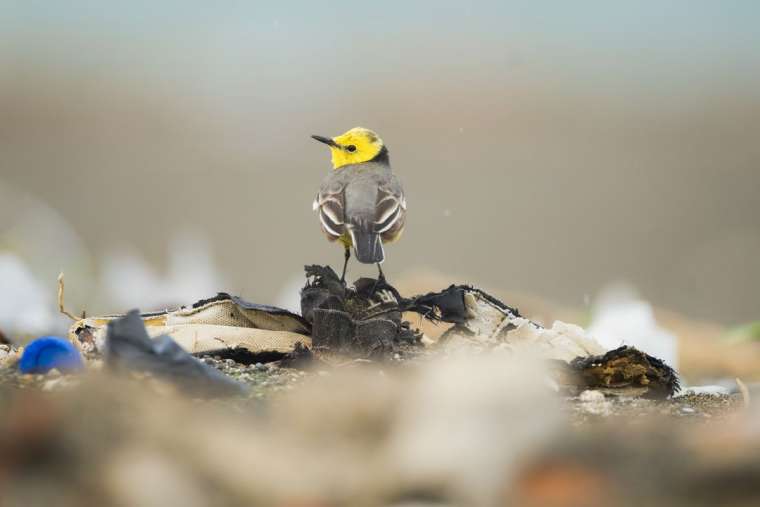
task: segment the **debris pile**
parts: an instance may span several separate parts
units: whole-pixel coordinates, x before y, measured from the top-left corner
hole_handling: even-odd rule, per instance
[[[556,385],[572,394],[595,388],[632,395],[665,398],[678,390],[677,374],[660,360],[630,347],[607,351],[579,327],[556,321],[551,328],[545,328],[521,316],[518,310],[505,304],[481,290],[467,285],[452,285],[444,290],[406,298],[383,280],[361,278],[351,287],[346,286],[330,267],[306,266],[307,282],[301,293],[301,315],[270,306],[251,303],[224,293],[175,310],[140,314],[132,313],[126,318],[116,315],[80,319],[71,326],[70,338],[79,342],[85,351],[98,354],[108,350],[107,342],[113,342],[112,349],[130,351],[118,356],[123,363],[135,366],[139,363],[153,371],[174,371],[181,365],[192,365],[186,375],[196,377],[198,366],[179,356],[182,351],[196,356],[211,355],[251,364],[278,361],[301,367],[314,359],[326,364],[337,364],[352,359],[379,361],[465,352],[480,353],[503,349],[514,353],[527,351],[553,364],[552,379]],[[410,311],[430,320],[450,327],[436,343],[428,340],[403,318]],[[129,340],[115,330],[130,329]],[[161,367],[156,361],[168,361]],[[140,320],[146,331],[140,331]]]

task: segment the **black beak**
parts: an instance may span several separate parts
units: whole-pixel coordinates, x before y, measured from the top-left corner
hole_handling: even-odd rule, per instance
[[[341,147],[330,138],[325,137],[317,135],[312,135],[311,137],[317,141],[318,141],[332,147],[336,148],[340,148]]]

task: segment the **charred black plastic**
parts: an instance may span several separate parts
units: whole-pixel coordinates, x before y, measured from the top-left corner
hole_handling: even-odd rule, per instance
[[[385,282],[367,278],[356,280],[354,288],[347,288],[331,268],[313,265],[304,267],[309,281],[300,294],[302,314],[312,325],[312,345],[315,351],[345,352],[367,358],[380,359],[398,352],[409,352],[420,346],[419,336],[402,323],[398,292]]]
[[[151,340],[146,330],[138,310],[132,310],[126,316],[109,322],[106,339],[105,360],[107,366],[115,370],[132,370],[148,372],[158,377],[173,383],[193,395],[210,396],[242,395],[247,389],[244,385],[225,375],[218,370],[200,361],[182,349],[170,336],[163,335]]]

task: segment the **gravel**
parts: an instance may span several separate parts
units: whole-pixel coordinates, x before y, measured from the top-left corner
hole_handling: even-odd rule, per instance
[[[611,419],[633,419],[649,416],[663,416],[689,421],[709,421],[720,420],[738,410],[742,404],[741,395],[713,392],[701,392],[697,389],[667,400],[650,400],[641,398],[617,396],[596,390],[586,390],[576,397],[569,397],[565,399],[573,421],[576,425]],[[280,366],[276,363],[266,363],[244,364],[217,356],[202,356],[199,360],[251,387],[247,396],[231,401],[236,405],[269,400],[282,393],[294,390],[314,376],[330,376],[330,369],[304,371]],[[0,386],[24,389],[33,388],[49,392],[76,387],[80,379],[75,375],[66,375],[54,370],[45,375],[20,374],[15,367],[19,351],[6,345],[0,345]],[[96,370],[102,368],[102,360],[87,359],[88,369]]]

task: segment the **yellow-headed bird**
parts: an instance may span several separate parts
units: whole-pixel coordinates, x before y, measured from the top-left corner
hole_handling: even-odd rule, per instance
[[[378,267],[380,281],[385,279],[380,265],[384,259],[383,244],[397,240],[405,227],[406,203],[401,184],[391,170],[388,151],[381,138],[374,132],[358,126],[334,138],[313,135],[314,139],[328,145],[332,154],[333,170],[323,182],[313,205],[314,210],[318,212],[322,228],[330,241],[339,241],[345,247],[345,258],[341,280],[345,281],[346,270],[352,246],[358,261],[367,264],[375,263]]]

